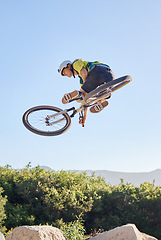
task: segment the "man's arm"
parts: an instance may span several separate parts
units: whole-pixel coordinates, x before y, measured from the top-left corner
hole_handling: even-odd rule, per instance
[[[83,80],[83,82],[85,82],[88,75],[88,74],[87,70],[83,67],[80,72],[80,74]],[[79,123],[82,124],[83,128],[86,120],[86,118],[88,109],[87,107],[84,111],[84,115],[83,119],[81,119]],[[84,97],[87,93],[81,88],[80,91],[83,93]]]
[[[88,75],[88,74],[87,70],[83,67],[80,72],[80,74],[83,80],[83,82],[85,82]]]

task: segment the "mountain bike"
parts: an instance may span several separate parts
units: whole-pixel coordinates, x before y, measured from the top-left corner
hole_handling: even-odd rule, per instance
[[[126,76],[121,77],[107,83],[103,84],[95,89],[89,93],[83,98],[82,97],[76,98],[70,101],[71,102],[77,100],[81,101],[80,102],[80,107],[76,109],[75,107],[72,107],[68,109],[63,110],[59,108],[52,106],[36,106],[32,108],[31,108],[24,113],[22,120],[25,127],[30,131],[36,134],[46,136],[54,136],[59,135],[63,133],[69,129],[71,125],[71,118],[73,118],[78,112],[79,114],[79,121],[83,118],[83,114],[85,109],[90,107],[100,100],[104,99],[108,99],[110,98],[112,93],[117,90],[129,83],[132,79],[130,75],[126,75]]]

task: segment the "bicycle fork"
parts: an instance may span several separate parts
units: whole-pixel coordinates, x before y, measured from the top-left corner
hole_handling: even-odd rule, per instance
[[[73,110],[73,112],[71,116],[69,117],[74,117],[74,115],[78,112],[76,112],[74,107],[71,107],[73,108],[63,110],[63,111],[56,113],[52,115],[47,115],[47,117],[45,119],[46,126],[52,126],[53,125],[61,122],[64,121],[65,117],[64,116],[61,118],[55,121],[50,122],[50,120],[56,118],[58,116],[65,114],[70,111]]]

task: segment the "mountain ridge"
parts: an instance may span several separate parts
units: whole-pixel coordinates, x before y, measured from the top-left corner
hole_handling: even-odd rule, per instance
[[[156,186],[161,186],[161,169],[156,169],[149,172],[121,172],[106,170],[91,170],[87,169],[89,170],[67,170],[65,171],[78,173],[87,172],[87,175],[91,176],[94,173],[96,177],[99,176],[104,178],[106,182],[112,185],[117,185],[121,183],[121,179],[125,180],[124,181],[124,183],[130,183],[136,186],[139,186],[145,182],[149,182],[154,184]],[[47,170],[52,170],[52,169],[46,166],[41,166],[41,168],[43,168]]]

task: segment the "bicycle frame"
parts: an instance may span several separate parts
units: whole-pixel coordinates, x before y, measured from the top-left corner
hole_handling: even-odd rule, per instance
[[[103,84],[89,93],[83,98],[82,97],[71,100],[70,102],[78,100],[80,100],[81,106],[77,109],[74,108],[76,107],[69,108],[71,109],[66,109],[62,111],[52,115],[46,117],[46,124],[49,126],[56,124],[63,121],[65,119],[64,117],[54,122],[49,123],[49,120],[56,117],[57,116],[65,114],[70,111],[73,110],[73,112],[70,116],[71,118],[75,116],[76,114],[80,112],[82,113],[80,118],[84,117],[83,116],[83,111],[87,108],[95,104],[96,100],[97,102],[103,99],[107,99],[111,97],[111,93],[118,89],[122,87],[131,81],[131,76],[127,75],[127,76],[122,77],[112,81],[114,84],[110,84],[111,82],[104,84]],[[107,86],[106,88],[104,87]],[[123,78],[123,82],[122,80]],[[114,87],[112,86],[114,85]],[[98,90],[99,88],[99,92]]]
[[[91,104],[93,104],[97,101],[107,98],[111,96],[111,91],[110,89],[106,90],[108,89],[104,90],[104,94],[103,92],[99,97],[93,96],[90,98],[86,100],[85,99],[84,97],[83,100],[81,96],[81,98],[77,98],[71,101],[70,102],[78,100],[80,100],[81,105],[78,109],[74,109],[76,108],[74,107],[67,109],[64,110],[55,114],[47,116],[46,119],[46,125],[51,126],[58,123],[62,122],[64,119],[64,117],[56,121],[49,123],[49,120],[56,117],[60,115],[62,115],[72,110],[73,110],[73,112],[70,116],[71,118],[75,116],[77,113],[82,112],[83,115],[83,111],[88,107],[93,105]]]

